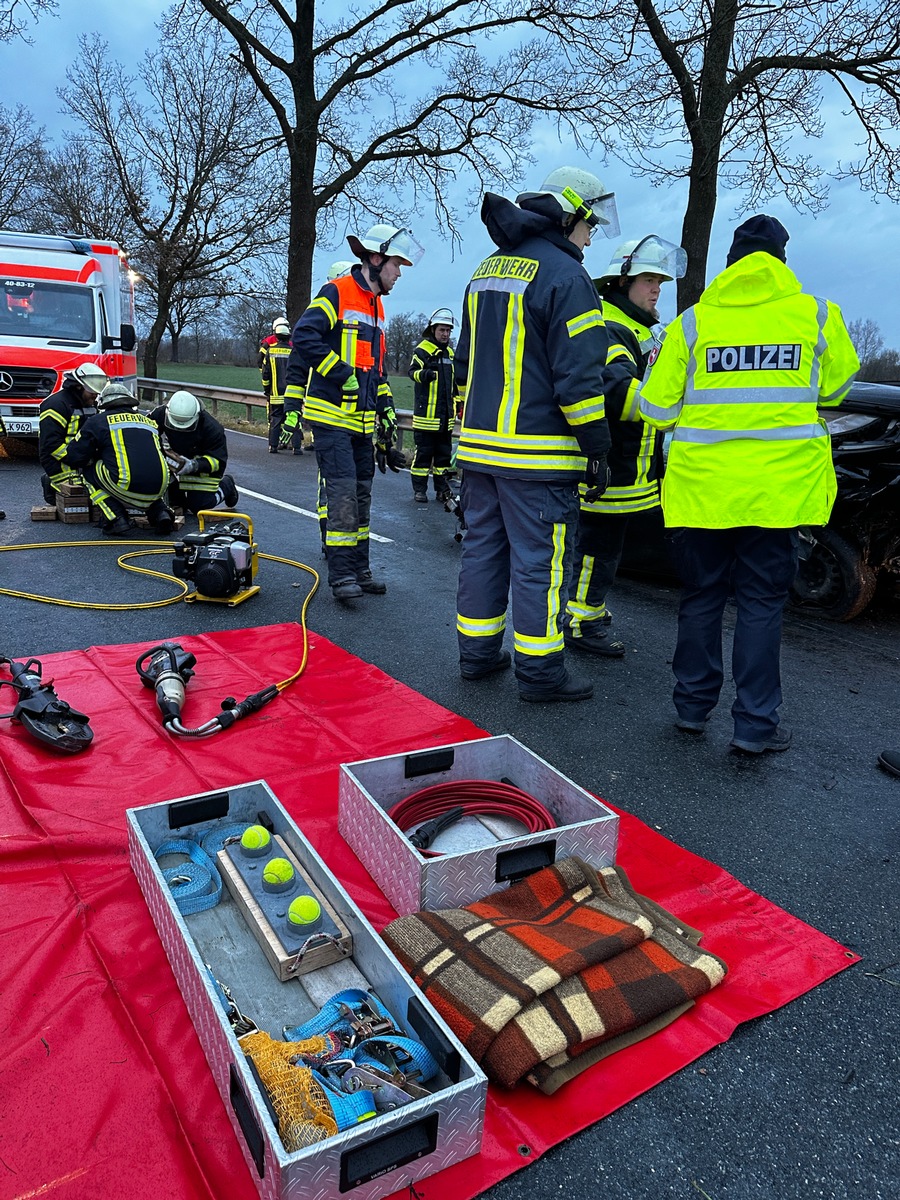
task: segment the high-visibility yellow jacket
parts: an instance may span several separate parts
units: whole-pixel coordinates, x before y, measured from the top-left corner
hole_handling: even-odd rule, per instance
[[[779,259],[760,251],[740,259],[716,277],[695,304],[669,325],[663,345],[640,392],[640,414],[647,423],[673,433],[661,492],[666,525],[702,528],[762,527],[789,528],[805,524],[821,525],[827,521],[837,492],[829,435],[816,405],[839,405],[860,365],[837,305],[803,292],[794,274]]]

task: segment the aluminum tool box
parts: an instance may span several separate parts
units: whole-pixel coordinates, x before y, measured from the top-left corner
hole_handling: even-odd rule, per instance
[[[560,859],[576,855],[597,868],[615,863],[619,816],[514,738],[504,735],[342,765],[339,788],[339,831],[400,914],[463,906]],[[437,858],[423,855],[387,815],[392,806],[419,789],[444,781],[483,779],[509,782],[538,799],[556,820],[556,827],[547,832],[523,833],[521,824],[503,818],[466,816],[440,833],[430,849],[442,852]]]
[[[480,1152],[487,1084],[485,1076],[402,968],[262,780],[219,791],[126,810],[131,861],[253,1178],[264,1200],[335,1200],[350,1193],[360,1200],[375,1200]],[[205,964],[216,978],[229,987],[239,1008],[272,1036],[281,1039],[283,1026],[306,1022],[335,993],[350,986],[372,990],[408,1034],[426,1045],[441,1066],[438,1076],[426,1085],[430,1094],[292,1154],[283,1147],[268,1098],[238,1042]],[[325,900],[341,918],[352,938],[352,957],[282,982],[267,959],[226,886],[216,907],[184,917],[154,856],[163,843],[179,836],[199,837],[238,822],[258,823],[262,813]]]

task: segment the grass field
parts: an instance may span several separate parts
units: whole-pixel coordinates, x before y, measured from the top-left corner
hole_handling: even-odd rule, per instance
[[[159,378],[177,382],[206,384],[212,386],[229,387],[252,391],[261,391],[259,371],[254,367],[241,367],[222,364],[165,363],[158,366]],[[413,383],[405,376],[391,376],[390,381],[396,410],[411,410],[413,403]],[[226,405],[220,405],[220,409],[224,411]]]

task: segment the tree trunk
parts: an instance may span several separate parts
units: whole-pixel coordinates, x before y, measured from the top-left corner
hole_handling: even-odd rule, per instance
[[[171,355],[171,361],[174,363],[179,363],[179,352],[180,334],[179,332],[175,332],[170,329]]]
[[[313,259],[316,237],[316,219],[317,213],[313,191],[313,178],[314,160],[310,163],[307,155],[297,147],[290,157],[290,200],[289,241],[287,257],[287,292],[286,317],[292,327],[308,306],[311,296]]]
[[[158,379],[158,355],[159,347],[167,326],[167,316],[171,302],[171,295],[165,295],[159,294],[157,298],[157,314],[146,339],[144,352],[143,367],[144,377]]]
[[[688,256],[686,275],[677,282],[677,306],[679,312],[696,303],[706,285],[707,263],[711,233],[717,198],[718,156],[695,143],[692,155],[689,192],[682,230],[682,244]]]

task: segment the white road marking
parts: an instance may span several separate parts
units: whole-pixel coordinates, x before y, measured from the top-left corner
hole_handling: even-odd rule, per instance
[[[238,487],[239,493],[296,513],[318,520],[317,513],[250,490],[243,487]],[[387,544],[393,544],[393,539],[378,535],[370,531],[370,540]]]

